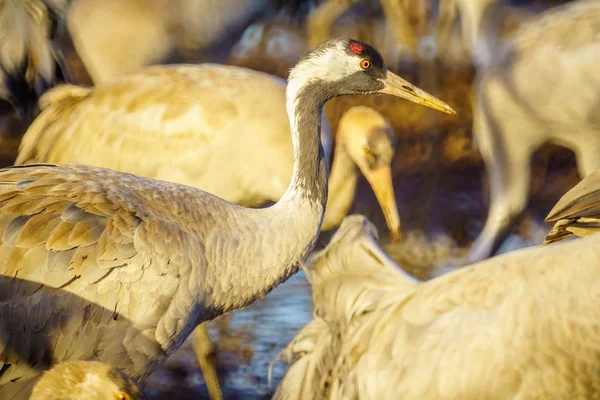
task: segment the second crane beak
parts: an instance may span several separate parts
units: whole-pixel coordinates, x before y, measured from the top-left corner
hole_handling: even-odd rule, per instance
[[[380,80],[384,83],[384,88],[378,91],[379,92],[403,98],[436,110],[453,115],[457,115],[456,111],[443,101],[432,95],[420,89],[414,85],[396,75],[389,71],[387,71],[386,77]]]
[[[382,209],[386,220],[387,225],[392,235],[392,241],[397,243],[400,239],[400,219],[393,186],[392,181],[391,170],[389,166],[388,166],[366,171],[364,173],[371,186]]]

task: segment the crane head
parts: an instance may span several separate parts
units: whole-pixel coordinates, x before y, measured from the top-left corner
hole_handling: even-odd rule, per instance
[[[393,241],[398,241],[400,237],[400,220],[392,180],[391,167],[397,148],[397,142],[392,128],[388,120],[378,112],[370,107],[359,106],[350,108],[342,117],[339,123],[337,138],[337,145],[346,152],[367,179],[372,188],[383,211],[387,225],[392,235]]]
[[[319,100],[326,101],[334,97],[345,95],[369,95],[388,94],[406,99],[449,114],[457,114],[454,110],[444,102],[389,71],[385,68],[383,59],[377,50],[368,44],[347,38],[339,38],[325,41],[320,44],[313,50],[305,54],[291,71],[289,76],[288,95],[295,90],[317,88],[324,98]]]

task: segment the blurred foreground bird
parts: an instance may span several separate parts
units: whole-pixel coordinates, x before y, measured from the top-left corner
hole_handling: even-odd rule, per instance
[[[600,397],[600,350],[595,332],[600,328],[599,286],[600,235],[570,242],[525,249],[506,254],[451,272],[421,284],[405,274],[377,245],[375,227],[362,216],[350,216],[345,219],[328,247],[310,257],[304,270],[312,288],[315,318],[301,331],[282,354],[291,364],[273,399],[413,399],[468,400],[591,399]]]
[[[530,163],[533,152],[546,142],[554,142],[572,149],[576,154],[579,173],[583,177],[600,168],[600,120],[595,106],[600,100],[600,24],[600,3],[596,0],[579,0],[543,13],[518,29],[497,60],[478,76],[473,95],[474,118],[473,133],[484,160],[489,178],[490,204],[485,226],[473,245],[469,255],[469,262],[475,262],[491,255],[527,205],[531,173]]]
[[[58,364],[50,370],[44,373],[34,388],[30,400],[143,400],[144,396],[133,380],[117,368],[97,361],[72,361]]]
[[[0,169],[0,272],[7,277],[18,276],[40,284],[34,292],[6,292],[2,299],[7,314],[40,313],[36,307],[62,297],[56,290],[79,295],[89,303],[115,310],[111,318],[69,319],[71,314],[50,308],[65,321],[63,330],[53,330],[40,321],[34,326],[25,325],[18,333],[0,331],[0,337],[8,337],[18,352],[0,353],[0,399],[23,398],[41,365],[76,359],[95,359],[120,368],[135,380],[143,379],[180,345],[198,324],[247,305],[264,296],[296,272],[313,246],[321,228],[327,196],[327,167],[319,137],[323,104],[335,96],[388,94],[399,96],[447,113],[455,113],[448,105],[386,70],[378,52],[367,44],[348,39],[336,39],[323,43],[302,58],[291,72],[286,94],[295,159],[291,183],[279,202],[265,210],[244,208],[192,187],[140,177],[103,168],[75,164],[59,165],[40,164]],[[50,343],[69,343],[67,350],[57,354],[51,344],[40,349],[38,341],[29,340],[34,333],[48,338]],[[109,328],[108,322],[130,320],[130,329]],[[5,394],[21,390],[17,397]],[[147,118],[157,115],[151,110]]]
[[[190,185],[240,205],[255,206],[280,199],[291,180],[294,162],[289,120],[285,108],[285,81],[262,73],[237,67],[204,64],[199,66],[191,65],[155,66],[121,77],[92,89],[69,85],[58,87],[45,94],[41,100],[42,112],[24,136],[16,165],[37,162],[88,164],[136,174],[145,177]],[[349,210],[355,196],[359,168],[367,178],[380,203],[393,238],[397,240],[400,234],[400,223],[391,174],[391,163],[395,154],[396,142],[390,123],[372,108],[354,107],[347,111],[340,121],[336,139],[336,151],[331,173],[329,194],[322,229],[329,230],[337,227]],[[219,391],[209,383],[217,381],[214,368],[206,369],[211,348],[196,343],[195,349],[211,392]],[[323,115],[325,121],[321,134],[326,159],[330,160],[332,143],[329,124]],[[204,326],[196,331],[197,343],[211,343]]]
[[[544,242],[546,244],[556,242],[574,235],[582,237],[594,234],[600,231],[600,169],[587,176],[580,182],[563,196],[546,217],[546,221],[556,223],[551,231],[547,236]]]

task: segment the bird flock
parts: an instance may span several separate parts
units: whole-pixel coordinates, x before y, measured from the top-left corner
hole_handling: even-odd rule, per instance
[[[276,0],[0,0],[0,100],[9,104],[26,125],[13,166],[0,169],[0,399],[71,399],[144,400],[143,381],[190,338],[211,399],[223,399],[207,325],[215,318],[245,308],[303,269],[312,293],[313,318],[272,363],[283,361],[289,366],[274,393],[273,399],[420,399],[467,400],[600,399],[600,349],[598,345],[600,290],[600,118],[600,1],[574,0],[537,12],[523,11],[507,0],[381,0],[382,22],[380,52],[364,41],[334,36],[336,21],[361,1],[322,0],[314,4]],[[429,59],[432,40],[434,56],[451,63],[457,42],[477,70],[471,96],[474,141],[485,165],[490,191],[488,218],[460,266],[423,282],[411,276],[380,247],[378,228],[363,215],[350,215],[363,175],[379,205],[392,243],[403,241],[401,218],[393,182],[398,133],[383,113],[365,105],[349,107],[335,124],[326,114],[325,103],[342,96],[394,96],[452,116],[458,114],[449,104],[395,74],[403,60]],[[546,142],[574,150],[581,182],[566,193],[545,218],[551,227],[543,244],[493,256],[528,204],[532,154]],[[259,20],[288,12],[303,16],[307,52],[297,58],[286,79],[226,63],[233,48]],[[63,37],[67,37],[91,86],[80,86]],[[507,34],[500,32],[505,19],[518,13],[519,27]],[[324,248],[316,249],[322,231],[335,231]]]

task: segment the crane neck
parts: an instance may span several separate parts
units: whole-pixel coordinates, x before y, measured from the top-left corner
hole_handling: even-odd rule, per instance
[[[278,285],[286,280],[300,268],[309,253],[314,247],[321,228],[327,197],[327,166],[320,140],[320,124],[323,105],[328,99],[322,95],[322,86],[306,84],[301,80],[292,79],[287,88],[287,111],[290,119],[294,156],[294,164],[292,178],[287,190],[276,204],[268,208],[256,209],[237,208],[235,212],[223,222],[219,232],[235,227],[240,245],[232,246],[225,266],[215,271],[216,282],[225,282],[229,285],[227,294],[215,292],[209,301],[212,307],[225,312],[243,307],[257,299],[263,297]]]
[[[318,85],[309,83],[301,78],[289,80],[286,90],[286,107],[290,122],[294,157],[294,162],[291,182],[279,203],[286,203],[305,200],[313,209],[323,212],[327,198],[327,167],[322,144],[320,140],[321,116],[324,104],[329,99],[322,94]]]
[[[358,177],[357,167],[345,148],[343,144],[338,141],[336,144],[329,182],[329,193],[322,229],[323,231],[333,229],[340,225],[345,216],[347,215],[355,196],[356,188],[356,184]]]
[[[328,190],[328,169],[320,138],[320,128],[323,105],[329,98],[323,96],[322,88],[317,85],[308,83],[301,79],[290,79],[286,91],[286,105],[290,122],[294,156],[294,164],[291,182],[278,203],[262,211],[270,213],[265,226],[268,238],[264,242],[269,244],[269,251],[275,249],[268,263],[262,262],[251,268],[246,269],[248,276],[262,276],[260,293],[267,292],[285,280],[301,267],[306,257],[314,247],[322,225]],[[257,295],[253,291],[247,294],[249,299]]]

